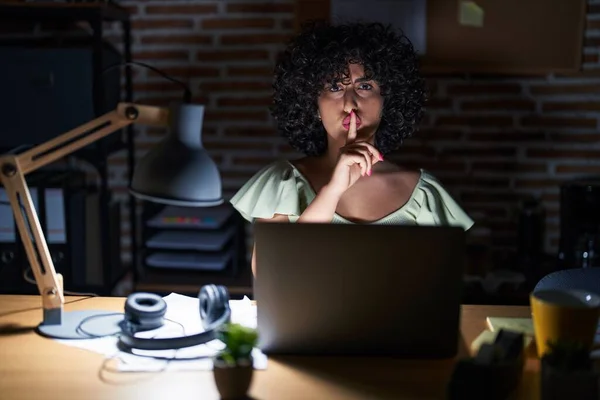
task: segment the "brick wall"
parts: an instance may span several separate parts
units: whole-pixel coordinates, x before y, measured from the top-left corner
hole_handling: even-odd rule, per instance
[[[558,248],[559,232],[559,186],[564,181],[585,175],[600,175],[600,141],[598,137],[600,102],[600,70],[599,55],[600,35],[600,1],[588,2],[588,11],[582,59],[582,72],[570,74],[549,74],[545,76],[479,76],[473,75],[429,76],[428,80],[432,98],[421,133],[407,144],[398,154],[397,161],[408,160],[415,166],[423,165],[436,173],[474,219],[479,227],[490,229],[493,246],[502,251],[515,249],[519,199],[532,195],[541,199],[546,210],[546,251],[555,254]]]
[[[431,99],[421,132],[391,158],[407,165],[424,167],[439,177],[449,190],[476,221],[478,227],[489,232],[492,244],[500,251],[514,249],[519,200],[528,194],[542,198],[547,212],[547,251],[556,252],[558,240],[558,192],[560,183],[581,174],[600,174],[600,142],[597,138],[600,104],[600,2],[594,1],[589,4],[585,45],[582,52],[584,71],[573,75],[521,76],[478,76],[472,75],[428,76]],[[229,197],[259,168],[277,158],[298,156],[275,134],[268,110],[272,64],[285,39],[293,33],[294,1],[239,1],[231,0],[209,1],[140,1],[125,2],[134,15],[134,59],[150,63],[189,82],[197,99],[207,105],[204,143],[218,163],[223,175],[225,195]],[[144,103],[162,103],[178,96],[178,89],[148,71],[138,70],[135,79],[135,100]],[[140,153],[161,136],[161,131],[138,129],[137,142]],[[112,186],[124,188],[123,155],[113,157],[114,172]]]
[[[585,43],[582,52],[584,70],[578,74],[513,77],[464,75],[428,76],[431,99],[421,131],[391,158],[407,165],[424,167],[439,177],[449,190],[475,220],[480,230],[489,230],[492,244],[501,251],[514,248],[519,198],[532,194],[541,198],[547,211],[547,252],[556,251],[558,238],[558,190],[561,182],[583,174],[600,174],[600,142],[597,138],[600,104],[600,0],[590,1]],[[272,66],[282,44],[293,32],[294,0],[230,0],[160,1],[139,0],[120,2],[132,11],[134,59],[154,65],[189,83],[197,100],[207,106],[203,136],[205,145],[218,163],[224,180],[224,193],[227,199],[259,168],[277,158],[298,156],[275,134],[268,110]],[[135,102],[163,105],[180,96],[179,88],[149,71],[135,69]],[[125,154],[111,156],[111,184],[119,198],[125,199],[126,189]],[[136,142],[138,157],[165,133],[159,130],[136,127]],[[127,210],[124,206],[123,234],[124,258],[128,259]],[[119,47],[119,28],[107,24],[107,37]]]

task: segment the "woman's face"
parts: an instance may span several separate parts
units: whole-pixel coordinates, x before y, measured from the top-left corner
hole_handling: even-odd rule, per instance
[[[343,82],[327,83],[318,99],[319,114],[325,129],[328,133],[330,145],[335,143],[340,147],[345,145],[349,127],[350,113],[353,109],[357,116],[357,136],[356,141],[374,142],[374,136],[380,123],[383,105],[383,98],[380,93],[379,85],[374,81],[365,79],[363,66],[358,64],[349,64],[349,79]]]

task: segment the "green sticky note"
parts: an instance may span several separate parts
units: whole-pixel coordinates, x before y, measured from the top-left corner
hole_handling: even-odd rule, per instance
[[[493,343],[495,340],[497,333],[498,332],[494,332],[487,330],[483,330],[480,334],[471,344],[471,345],[470,349],[472,354],[477,354],[481,346],[485,343]]]
[[[534,336],[534,330],[533,323],[531,318],[518,318],[496,317],[487,317],[487,322],[488,326],[493,332],[497,332],[501,329],[509,330],[517,332],[522,333],[527,336]]]
[[[484,10],[478,5],[473,1],[463,1],[461,0],[459,4],[459,14],[458,19],[460,24],[465,26],[482,27],[484,22]]]

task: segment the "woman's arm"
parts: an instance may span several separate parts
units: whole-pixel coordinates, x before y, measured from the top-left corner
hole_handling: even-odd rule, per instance
[[[343,192],[333,190],[326,186],[321,189],[316,197],[308,206],[296,221],[301,223],[305,222],[322,223],[328,223],[332,221],[337,206]]]

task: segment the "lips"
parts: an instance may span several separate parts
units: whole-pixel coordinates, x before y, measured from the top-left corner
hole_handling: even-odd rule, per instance
[[[349,130],[350,122],[350,115],[346,116],[348,117],[345,117],[342,123],[344,129]],[[361,120],[359,116],[357,114],[356,116],[356,126],[357,130],[359,128],[361,124]]]

